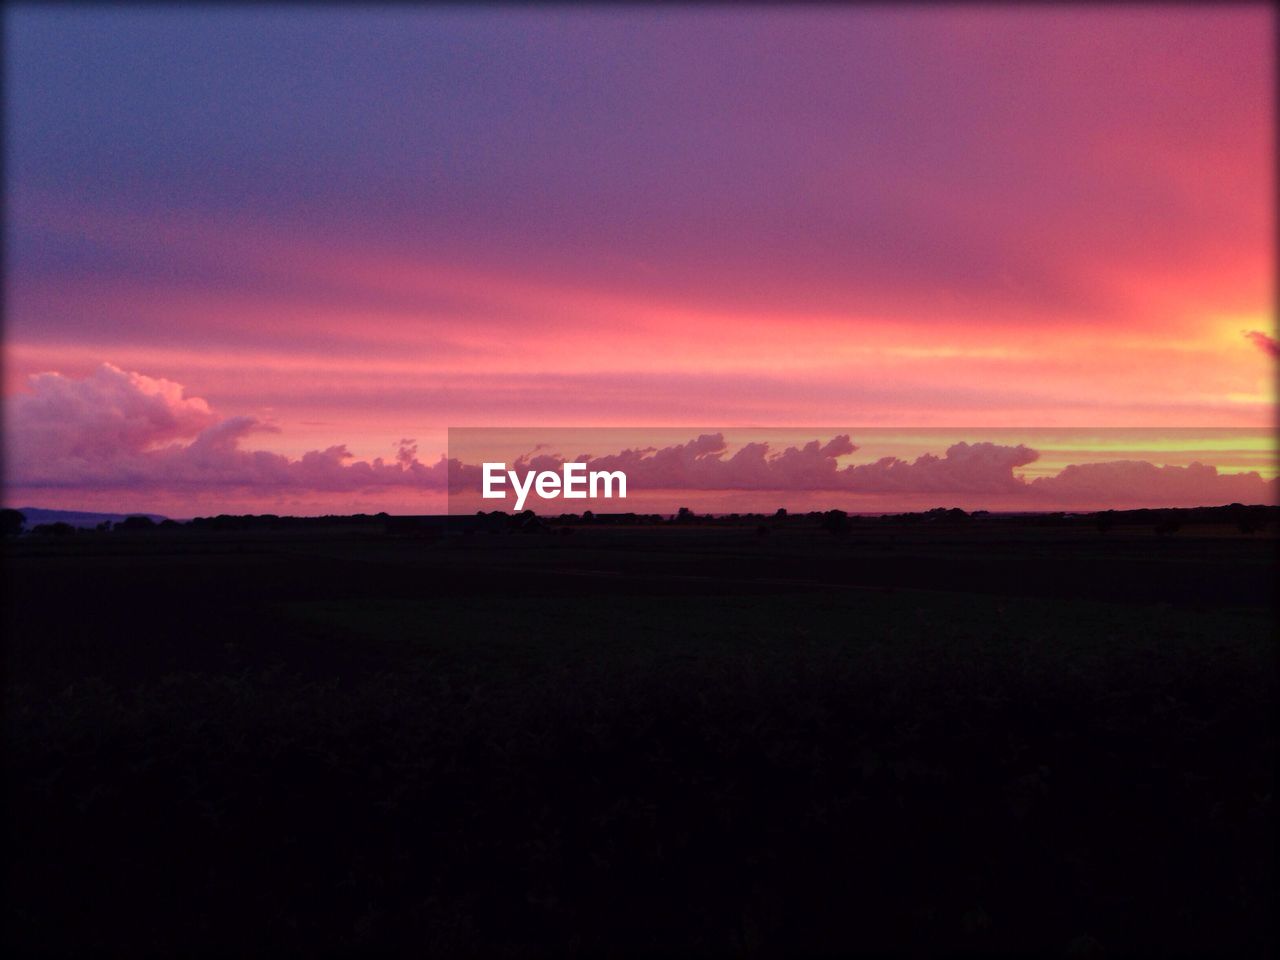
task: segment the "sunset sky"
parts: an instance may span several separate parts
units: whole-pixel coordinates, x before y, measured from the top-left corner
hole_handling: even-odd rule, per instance
[[[452,426],[840,426],[870,457],[942,454],[969,428],[976,443],[998,428],[1020,428],[1040,453],[1031,474],[1082,462],[1054,455],[1045,428],[1129,428],[1100,458],[1186,464],[1175,428],[1234,428],[1231,443],[1195,447],[1201,463],[1273,477],[1275,381],[1273,12],[1270,7],[849,7],[273,8],[5,8],[6,271],[4,349],[7,504],[194,512],[322,512],[369,508],[421,513],[429,491],[383,478],[373,491],[303,466],[339,446],[338,470],[362,461],[435,464]],[[857,428],[957,428],[904,446],[857,436]]]

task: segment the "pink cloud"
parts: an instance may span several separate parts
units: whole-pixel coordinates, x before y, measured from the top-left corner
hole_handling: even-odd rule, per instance
[[[219,418],[203,398],[188,397],[180,384],[104,365],[78,381],[53,371],[30,377],[30,392],[11,397],[7,406],[7,482],[12,487],[169,488],[290,488],[323,491],[349,491],[385,486],[409,486],[443,490],[448,470],[443,460],[430,466],[419,461],[412,443],[402,442],[395,462],[356,460],[342,444],[308,452],[296,459],[268,451],[241,449],[241,442],[250,434],[275,430],[252,417]]]
[[[1221,475],[1216,467],[1195,462],[1186,466],[1158,466],[1146,461],[1122,460],[1066,466],[1055,476],[1038,478],[1028,485],[1031,493],[1046,500],[1104,505],[1119,502],[1139,501],[1153,505],[1184,506],[1217,505],[1235,502],[1248,503],[1277,503],[1277,480],[1264,481],[1257,472]]]
[[[10,399],[13,418],[9,425],[10,453],[20,464],[44,461],[88,463],[116,455],[120,450],[140,450],[191,435],[214,426],[218,420],[204,399],[186,397],[181,384],[119,369],[104,363],[88,377],[77,380],[50,371],[30,377],[31,392]]]
[[[1024,445],[1010,446],[987,442],[970,444],[963,442],[949,446],[944,457],[926,454],[911,462],[891,457],[849,469],[850,489],[860,492],[885,492],[994,493],[1017,492],[1024,488],[1024,482],[1013,474],[1013,469],[1035,462],[1040,454]]]
[[[1271,357],[1280,357],[1280,343],[1276,339],[1261,331],[1251,330],[1242,333],[1249,340],[1261,351]]]
[[[838,489],[840,472],[836,458],[854,452],[857,448],[846,435],[839,435],[824,444],[817,440],[771,454],[766,443],[747,443],[730,456],[723,434],[702,434],[692,441],[662,448],[628,449],[619,453],[595,457],[581,456],[576,459],[588,463],[591,470],[624,470],[636,489]],[[564,461],[558,456],[538,455],[516,463],[514,469],[558,469]]]
[[[861,493],[888,492],[1007,492],[1025,487],[1011,471],[1037,459],[1038,453],[1022,445],[1012,447],[989,443],[957,443],[948,448],[943,458],[928,453],[910,462],[889,456],[869,464],[841,466],[837,458],[854,453],[858,448],[845,433],[825,442],[816,439],[801,446],[788,446],[774,453],[766,442],[747,443],[730,455],[722,434],[705,434],[690,442],[659,449],[626,450],[618,454],[598,457],[577,457],[593,470],[624,470],[636,489],[769,490],[825,490]],[[542,455],[516,462],[513,469],[558,470],[564,461],[558,456]]]

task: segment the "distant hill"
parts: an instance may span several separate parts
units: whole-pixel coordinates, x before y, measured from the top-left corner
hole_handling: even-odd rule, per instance
[[[40,524],[63,522],[77,528],[93,528],[104,522],[119,522],[130,516],[146,516],[157,523],[165,519],[163,515],[149,514],[98,513],[94,512],[57,510],[32,507],[19,507],[18,511],[24,515],[26,523],[26,529],[29,530]]]

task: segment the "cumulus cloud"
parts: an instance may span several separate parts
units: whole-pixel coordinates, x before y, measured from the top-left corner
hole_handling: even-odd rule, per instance
[[[1244,336],[1254,344],[1259,350],[1272,357],[1280,357],[1280,343],[1273,337],[1260,330],[1242,331]]]
[[[838,489],[840,485],[837,457],[852,453],[857,449],[847,435],[839,435],[824,443],[815,439],[801,447],[788,447],[779,453],[771,454],[766,443],[748,443],[730,455],[722,433],[702,435],[686,443],[660,448],[627,449],[619,453],[594,457],[583,455],[573,459],[587,464],[590,470],[623,470],[635,489],[703,489],[707,490],[774,489],[809,490]],[[516,470],[559,470],[565,460],[555,455],[542,454],[519,459],[512,467]]]
[[[1055,476],[1037,478],[1028,487],[1035,497],[1059,501],[1103,504],[1137,498],[1148,504],[1176,506],[1215,505],[1230,503],[1275,503],[1277,499],[1277,482],[1264,480],[1257,472],[1234,474],[1220,474],[1216,467],[1195,462],[1185,466],[1158,466],[1146,461],[1123,460],[1067,466]]]
[[[1038,454],[1026,446],[1006,446],[990,443],[956,443],[941,457],[927,453],[911,462],[888,456],[869,464],[841,466],[838,459],[859,449],[846,433],[773,452],[766,442],[747,443],[730,455],[722,433],[704,434],[686,443],[662,448],[629,449],[613,455],[574,458],[587,464],[589,470],[624,470],[634,489],[757,490],[827,490],[860,493],[895,492],[960,492],[1001,493],[1025,488],[1012,470],[1037,460]],[[520,458],[512,467],[517,470],[560,470],[565,459],[550,454]]]
[[[1026,484],[1012,471],[1037,460],[1040,454],[1024,445],[1011,446],[985,442],[969,444],[962,441],[948,448],[943,458],[928,453],[910,462],[890,457],[869,464],[851,467],[846,471],[850,490],[861,492],[1007,493],[1022,490]]]
[[[181,384],[124,371],[105,363],[87,378],[76,380],[57,373],[41,373],[30,378],[31,392],[10,399],[10,454],[22,462],[92,462],[109,458],[122,450],[141,450],[169,441],[188,438],[217,424],[217,418],[204,399],[186,397]]]
[[[199,487],[291,488],[324,491],[346,491],[393,485],[444,489],[449,467],[445,460],[429,466],[418,461],[413,441],[402,441],[395,462],[356,460],[343,444],[309,452],[297,459],[266,451],[241,449],[242,442],[253,433],[272,432],[274,428],[244,415],[220,419],[204,399],[187,396],[181,385],[104,364],[86,378],[76,379],[53,372],[30,377],[30,392],[11,397],[6,406],[7,483],[16,487],[180,488]]]

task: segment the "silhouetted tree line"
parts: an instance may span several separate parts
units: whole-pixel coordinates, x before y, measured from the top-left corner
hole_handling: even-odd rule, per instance
[[[242,531],[286,529],[301,529],[339,526],[346,527],[383,527],[390,518],[386,512],[376,514],[330,515],[311,517],[279,516],[274,514],[254,515],[219,515],[215,517],[197,517],[186,523],[192,529]]]
[[[686,506],[669,516],[631,512],[599,514],[589,511],[540,517],[532,509],[513,514],[498,510],[457,517],[425,516],[392,516],[387,513],[298,517],[269,514],[198,517],[185,522],[134,515],[117,522],[103,522],[92,528],[81,528],[62,521],[38,524],[28,530],[25,516],[16,509],[0,509],[0,525],[6,538],[26,534],[38,537],[94,536],[109,533],[141,534],[166,533],[184,529],[221,532],[298,531],[336,528],[402,537],[433,538],[448,530],[459,533],[496,532],[536,533],[582,526],[646,526],[695,524],[732,527],[752,525],[760,535],[777,526],[812,526],[844,538],[858,525],[890,523],[901,524],[952,525],[975,522],[1030,524],[1034,526],[1092,528],[1105,535],[1119,528],[1146,528],[1165,538],[1191,525],[1233,526],[1246,535],[1258,533],[1280,522],[1280,506],[1232,504],[1222,506],[1186,508],[1145,508],[1077,513],[1063,512],[994,514],[984,510],[969,512],[956,507],[939,507],[920,512],[860,516],[837,509],[790,514],[784,507],[772,513],[697,514]]]

